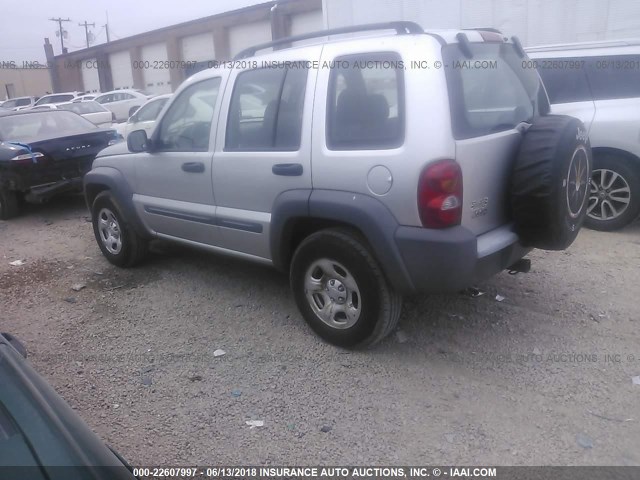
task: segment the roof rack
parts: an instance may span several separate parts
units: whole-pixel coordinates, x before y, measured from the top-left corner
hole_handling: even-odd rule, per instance
[[[253,46],[243,50],[236,55],[234,59],[242,59],[254,56],[257,51],[281,45],[290,44],[299,41],[327,36],[370,31],[383,30],[395,30],[398,35],[411,34],[421,34],[425,33],[422,27],[414,22],[406,21],[396,21],[392,22],[378,23],[337,28],[292,36]]]

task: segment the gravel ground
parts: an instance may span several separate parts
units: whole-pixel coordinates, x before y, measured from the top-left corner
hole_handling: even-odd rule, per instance
[[[371,351],[347,352],[320,342],[304,324],[289,293],[287,278],[272,270],[221,257],[163,245],[142,268],[122,271],[108,264],[97,249],[81,198],[71,197],[43,206],[30,206],[23,217],[0,224],[0,329],[17,335],[29,349],[31,362],[97,433],[135,465],[274,465],[347,464],[640,465],[640,385],[633,385],[631,378],[640,374],[640,309],[639,305],[640,223],[614,234],[584,230],[568,252],[533,252],[531,274],[513,276],[503,273],[478,286],[484,296],[456,294],[407,299],[398,332]],[[263,420],[264,427],[250,428],[246,420]],[[27,261],[22,267],[8,265],[16,258]],[[225,356],[214,357],[216,348],[226,350]],[[77,292],[70,288],[75,284],[87,285]]]

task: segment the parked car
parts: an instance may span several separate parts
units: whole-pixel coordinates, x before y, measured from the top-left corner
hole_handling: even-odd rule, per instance
[[[152,98],[130,116],[124,127],[123,136],[125,139],[129,133],[135,130],[145,130],[148,136],[151,136],[157,118],[161,111],[173,94],[164,94]]]
[[[8,112],[0,116],[0,219],[6,220],[19,214],[19,197],[35,203],[42,202],[60,193],[82,190],[82,176],[90,169],[94,158],[100,150],[121,140],[114,130],[97,127],[89,121],[70,111],[40,111]]]
[[[140,90],[128,89],[123,89],[104,93],[95,98],[95,101],[101,104],[114,113],[118,122],[127,120],[130,116],[148,100],[150,96]]]
[[[77,92],[66,92],[64,93],[57,93],[53,94],[45,95],[39,98],[37,102],[35,102],[34,106],[40,106],[50,104],[54,104],[63,103],[71,101],[77,97]]]
[[[11,110],[21,107],[27,108],[34,105],[37,99],[36,97],[26,96],[28,97],[18,97],[11,99],[5,101],[0,104],[0,108]]]
[[[27,352],[23,344],[10,334],[0,333],[0,419],[0,472],[3,480],[71,478],[82,480],[134,480],[132,469],[122,457],[100,440],[75,412],[33,368],[27,360]]]
[[[95,98],[101,93],[97,93],[93,94],[85,94],[77,96],[73,101],[73,102],[77,102],[90,101],[95,100]]]
[[[71,111],[90,121],[94,124],[100,127],[111,127],[113,122],[115,121],[115,114],[97,102],[86,100],[88,101],[63,103],[55,105],[56,109]]]
[[[522,66],[528,59],[519,42],[490,31],[425,31],[413,22],[394,22],[383,25],[358,26],[303,35],[244,50],[235,58],[243,68],[213,68],[193,75],[182,84],[161,114],[150,139],[144,130],[131,131],[125,143],[101,151],[83,182],[97,244],[109,262],[125,268],[143,261],[149,239],[164,239],[273,266],[289,273],[293,295],[305,321],[327,342],[350,348],[374,344],[394,330],[400,315],[403,293],[458,291],[503,270],[527,271],[529,262],[522,258],[533,248],[562,251],[575,240],[586,214],[592,156],[584,124],[574,117],[549,115],[549,103],[536,71]],[[315,37],[361,32],[367,36],[327,41],[255,56],[257,51]],[[435,68],[410,68],[426,62]],[[307,68],[316,62],[328,68]],[[374,35],[372,30],[395,31]]]
[[[640,209],[640,40],[618,40],[528,48],[533,67],[537,67],[552,103],[552,112],[580,117],[588,130],[594,157],[594,166],[591,181],[588,214],[585,223],[587,227],[598,230],[609,231],[621,228],[639,217]]]

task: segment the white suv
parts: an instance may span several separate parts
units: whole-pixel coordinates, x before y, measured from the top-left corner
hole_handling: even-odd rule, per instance
[[[570,115],[580,118],[588,129],[594,158],[588,213],[585,225],[594,229],[608,231],[621,228],[640,216],[640,40],[622,40],[528,48],[529,55],[532,59],[529,66],[538,69],[552,104],[553,113]]]
[[[323,339],[344,347],[367,346],[385,337],[398,323],[403,293],[460,290],[504,269],[527,270],[527,261],[521,261],[531,248],[563,250],[574,241],[586,214],[592,154],[583,124],[573,117],[548,115],[549,103],[536,71],[522,66],[528,59],[519,42],[492,31],[426,31],[412,22],[399,22],[326,31],[276,41],[246,50],[233,61],[189,77],[164,108],[149,139],[144,129],[129,133],[126,144],[102,151],[85,178],[85,196],[92,215],[95,238],[106,259],[124,268],[142,261],[148,240],[159,238],[272,266],[288,273],[295,299],[304,319]],[[366,31],[365,36],[281,49],[259,56],[256,51],[300,40]],[[371,35],[371,30],[396,31],[392,34]]]

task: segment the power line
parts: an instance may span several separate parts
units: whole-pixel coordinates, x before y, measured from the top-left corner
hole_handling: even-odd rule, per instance
[[[62,54],[66,53],[65,52],[64,43],[64,31],[62,25],[63,22],[68,22],[72,21],[69,18],[65,19],[59,17],[57,18],[51,18],[48,20],[52,21],[57,22],[59,27],[59,37],[60,35]]]
[[[90,44],[88,27],[91,26],[95,28],[95,23],[88,24],[86,20],[84,21],[86,22],[78,24],[78,26],[83,26],[85,29],[86,43],[86,47],[89,48]]]

